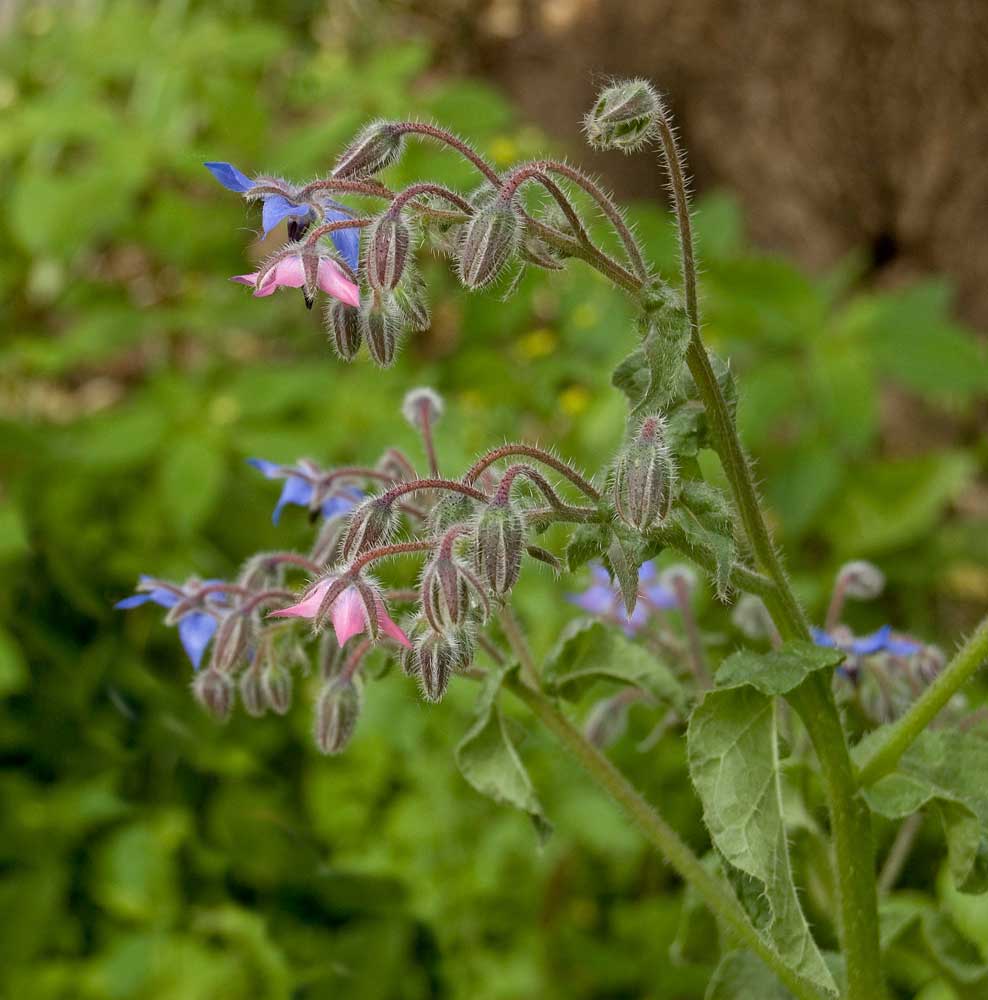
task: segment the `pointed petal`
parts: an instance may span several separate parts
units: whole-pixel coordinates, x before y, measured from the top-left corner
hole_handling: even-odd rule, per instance
[[[406,634],[401,629],[389,616],[383,602],[378,605],[378,621],[382,632],[406,648],[411,648],[412,645]]]
[[[338,642],[341,647],[354,635],[363,632],[366,628],[365,608],[358,592],[354,587],[348,587],[334,603],[331,613],[331,618]]]
[[[218,182],[228,189],[242,194],[254,186],[254,182],[232,165],[226,162],[212,161],[203,164],[213,175]]]
[[[813,641],[817,646],[832,648],[836,648],[837,644],[833,638],[823,630],[816,628],[811,628],[811,633]]]
[[[117,602],[113,605],[114,609],[123,610],[128,610],[143,605],[152,601],[152,595],[149,593],[138,593],[123,599]]]
[[[267,460],[256,458],[247,458],[247,463],[261,472],[266,478],[271,479],[281,478],[284,474],[281,470],[281,466],[277,463],[271,462]]]
[[[178,626],[180,640],[195,669],[199,668],[203,655],[217,628],[217,620],[210,615],[200,612],[190,612],[181,619]]]
[[[317,614],[323,598],[333,580],[323,580],[306,594],[301,601],[292,606],[269,613],[268,617],[288,617],[313,618]]]
[[[272,523],[277,525],[284,507],[289,504],[308,506],[312,496],[313,487],[308,481],[297,476],[290,476],[286,481],[279,499],[272,515]]]
[[[230,278],[231,281],[245,285],[251,286],[255,286],[260,272],[254,272],[254,273],[242,275],[234,276]]]
[[[254,294],[258,297],[268,295],[280,287],[289,287],[298,288],[304,285],[304,270],[301,258],[297,255],[292,255],[281,259],[265,273]]]
[[[347,228],[332,232],[331,238],[337,250],[350,267],[356,272],[359,264],[360,231],[356,228]],[[352,213],[335,201],[327,200],[324,204],[326,222],[338,221],[354,217]]]
[[[281,195],[272,195],[264,198],[262,213],[262,223],[263,233],[265,237],[282,221],[286,218],[296,216],[306,217],[311,213],[308,206],[300,205]]]
[[[347,279],[338,265],[325,257],[319,260],[318,277],[318,285],[322,291],[349,305],[356,307],[360,305],[359,287]]]

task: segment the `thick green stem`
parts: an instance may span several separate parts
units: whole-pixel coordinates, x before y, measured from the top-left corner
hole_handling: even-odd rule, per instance
[[[795,975],[754,929],[730,888],[705,868],[699,858],[639,793],[619,770],[544,696],[517,678],[510,678],[505,682],[508,689],[522,700],[559,741],[600,789],[632,819],[648,840],[664,857],[673,869],[694,888],[710,909],[731,931],[742,945],[755,953],[773,970],[780,980],[798,1000],[821,1000],[823,995],[814,987]]]
[[[960,689],[988,659],[988,619],[987,617],[934,682],[913,704],[907,713],[889,728],[882,743],[875,748],[861,766],[858,773],[858,782],[862,787],[872,784],[891,771],[911,744]]]
[[[828,677],[813,675],[788,697],[803,720],[821,765],[829,809],[840,898],[840,936],[847,969],[847,1000],[881,1000],[886,995],[881,970],[877,905],[877,893],[870,813],[856,793],[853,768]],[[663,108],[657,117],[660,142],[679,231],[685,302],[691,334],[686,360],[710,421],[714,443],[732,490],[734,501],[758,565],[775,583],[775,591],[763,597],[783,639],[810,639],[806,618],[792,590],[764,518],[748,460],[738,436],[734,418],[701,339],[697,289],[697,273],[687,186],[682,160],[669,117]]]

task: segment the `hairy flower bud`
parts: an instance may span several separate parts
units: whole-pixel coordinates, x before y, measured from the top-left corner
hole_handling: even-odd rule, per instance
[[[254,664],[242,674],[239,683],[240,700],[246,712],[253,717],[262,717],[267,710],[268,705],[261,678],[261,670]]]
[[[395,506],[390,500],[380,496],[373,496],[362,502],[351,511],[341,546],[341,554],[344,560],[350,561],[358,555],[380,545],[386,544],[397,526],[398,516]]]
[[[224,722],[229,718],[234,702],[234,682],[230,675],[211,667],[198,675],[193,683],[193,693],[202,706],[218,721]]]
[[[525,525],[523,516],[515,504],[509,501],[504,503],[492,503],[480,513],[476,523],[474,552],[477,568],[483,581],[498,595],[504,595],[514,587],[520,574],[525,540]]]
[[[411,241],[408,226],[400,214],[396,215],[386,212],[379,217],[372,227],[368,244],[366,266],[367,280],[372,287],[381,290],[393,290],[398,284],[404,273]]]
[[[449,624],[455,624],[463,620],[469,607],[469,597],[466,581],[462,573],[462,569],[453,558],[440,555],[427,564],[423,571],[421,586],[421,600],[423,611],[434,630],[441,631]]]
[[[443,697],[459,661],[459,655],[455,641],[438,632],[428,632],[415,643],[415,656],[418,667],[417,672],[421,691],[425,699],[431,702],[439,702]]]
[[[350,741],[360,714],[362,700],[360,691],[356,683],[352,680],[335,679],[324,686],[318,697],[315,710],[314,733],[315,742],[321,752],[328,754],[336,754],[342,752]]]
[[[375,363],[382,368],[390,367],[396,359],[398,344],[402,328],[402,315],[391,302],[384,302],[380,306],[370,305],[360,311],[360,326],[362,335],[367,344],[368,350]]]
[[[837,578],[838,583],[847,597],[859,600],[872,600],[876,598],[882,593],[885,583],[885,576],[879,568],[870,562],[860,560],[847,563],[840,568]]]
[[[217,629],[214,641],[210,668],[226,673],[234,673],[246,657],[252,631],[248,617],[235,609],[224,616]]]
[[[417,429],[422,429],[424,422],[433,425],[442,417],[444,410],[443,398],[434,390],[428,387],[419,387],[408,391],[403,400],[401,411],[404,418],[411,426]]]
[[[613,497],[616,510],[622,521],[641,532],[646,532],[658,526],[668,516],[671,506],[675,482],[675,469],[672,457],[665,442],[661,418],[654,416],[645,419],[635,437],[618,456],[615,466],[613,482]]]
[[[655,135],[657,117],[661,112],[661,99],[651,84],[646,80],[634,79],[615,82],[601,91],[593,108],[584,118],[584,130],[590,144],[596,149],[615,149],[625,152],[633,152]]]
[[[277,715],[285,715],[291,707],[293,691],[293,684],[290,671],[284,666],[276,663],[269,663],[261,673],[261,682],[264,695],[267,704]]]
[[[377,121],[369,124],[363,128],[339,157],[333,171],[333,176],[339,178],[351,178],[371,176],[379,172],[395,161],[401,153],[404,140],[403,135],[393,122]]]
[[[459,272],[461,279],[466,286],[473,289],[484,287],[498,277],[517,248],[521,236],[522,224],[519,216],[510,202],[498,198],[477,212],[463,228],[459,248]]]
[[[362,342],[362,336],[359,310],[336,299],[330,299],[326,311],[326,324],[336,353],[343,360],[351,362],[358,352]]]

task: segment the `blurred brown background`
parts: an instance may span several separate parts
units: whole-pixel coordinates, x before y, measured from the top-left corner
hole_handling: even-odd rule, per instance
[[[445,60],[452,66],[484,73],[506,89],[530,116],[576,150],[578,122],[604,75],[647,75],[668,93],[682,129],[698,189],[726,185],[741,197],[754,239],[818,269],[856,248],[866,248],[870,274],[881,284],[896,284],[929,273],[947,274],[956,285],[960,315],[988,330],[988,2],[980,0],[608,0],[418,0],[407,9],[439,39]],[[654,194],[655,176],[645,158],[628,159],[621,170],[611,155],[606,173],[625,196]]]

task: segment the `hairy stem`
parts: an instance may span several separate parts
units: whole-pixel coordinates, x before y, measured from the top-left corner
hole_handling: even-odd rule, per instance
[[[884,739],[871,752],[858,771],[858,782],[862,787],[872,784],[891,771],[911,744],[960,689],[988,659],[988,618],[986,618],[936,679],[901,718],[886,730]]]
[[[563,475],[590,498],[596,500],[600,499],[600,493],[594,486],[568,464],[550,453],[536,446],[518,443],[504,445],[491,451],[479,459],[467,472],[463,478],[464,482],[472,485],[489,466],[506,457],[520,455],[532,458]]]

